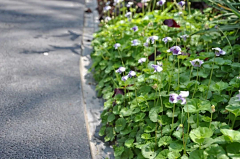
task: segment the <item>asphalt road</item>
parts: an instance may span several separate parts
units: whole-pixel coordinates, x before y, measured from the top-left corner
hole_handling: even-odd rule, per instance
[[[84,0],[0,0],[0,158],[3,159],[15,158],[20,159],[24,158],[35,159],[46,158],[53,159],[57,158],[86,159],[91,158],[83,110],[81,103],[81,90],[79,70],[79,56],[81,48],[80,42],[82,33],[83,24]]]

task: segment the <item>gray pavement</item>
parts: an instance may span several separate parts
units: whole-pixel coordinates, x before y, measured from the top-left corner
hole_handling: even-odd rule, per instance
[[[84,0],[1,0],[0,3],[0,159],[17,158],[17,159],[28,158],[47,158],[51,159],[58,158],[88,159],[91,158],[89,145],[81,96],[81,89],[79,69],[79,59],[81,48],[81,41],[84,16]]]

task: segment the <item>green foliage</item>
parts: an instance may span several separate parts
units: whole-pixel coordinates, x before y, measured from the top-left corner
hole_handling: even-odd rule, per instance
[[[151,12],[135,14],[130,21],[122,16],[117,17],[102,26],[101,30],[95,34],[92,43],[94,51],[91,55],[93,62],[91,69],[98,84],[96,88],[99,95],[105,99],[104,110],[101,115],[102,123],[99,135],[104,137],[105,141],[111,141],[114,145],[114,154],[117,159],[135,158],[140,159],[174,159],[178,158],[185,159],[220,159],[239,158],[240,150],[240,103],[239,99],[240,77],[240,45],[236,43],[239,27],[239,23],[229,26],[213,27],[217,24],[212,9],[205,10],[204,15],[199,11],[195,10],[190,14],[180,8],[183,14],[179,16],[176,4],[168,2],[166,10],[158,10]],[[185,97],[186,104],[180,100],[174,104],[168,101],[171,93],[180,93],[180,91],[189,91],[189,96]],[[182,55],[174,55],[166,50],[173,46],[181,46]],[[181,27],[169,27],[162,22],[167,19],[174,19]],[[143,46],[149,36],[157,36],[158,39],[147,47]],[[201,67],[192,67],[190,60],[199,59],[204,61]],[[136,76],[130,77],[124,82],[121,78],[127,75],[131,70],[136,72]],[[218,47],[225,51],[225,55],[216,56],[216,51],[211,49]],[[152,64],[161,66],[162,72],[154,72]],[[125,72],[120,74],[115,71],[121,66],[126,68]],[[161,40],[166,37],[171,37],[172,41],[166,44]],[[132,40],[139,39],[140,45],[132,46]],[[146,62],[138,63],[139,58],[146,58]],[[190,36],[185,40],[179,37],[186,34]],[[118,49],[113,48],[116,43],[122,44]],[[138,25],[138,31],[134,32],[131,28]],[[221,24],[228,23],[221,20],[218,16]],[[206,24],[210,29],[206,30]],[[161,53],[155,57],[157,52]],[[225,16],[225,12],[220,14]]]

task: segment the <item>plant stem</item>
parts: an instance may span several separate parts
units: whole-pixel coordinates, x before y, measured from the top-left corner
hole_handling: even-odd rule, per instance
[[[198,67],[197,69],[197,73],[196,82],[193,94],[192,98],[192,100],[195,94],[197,85],[198,77]]]
[[[179,61],[179,57],[178,60],[178,91],[179,89],[180,78],[179,73],[180,75],[180,70]]]
[[[199,110],[197,113],[197,127],[199,127]]]
[[[183,142],[184,150],[184,154],[186,154],[186,144],[184,140],[184,125],[182,128],[182,134]]]
[[[235,120],[236,120],[236,116],[234,114],[234,119],[232,123],[232,130],[234,128]]]
[[[191,16],[191,11],[190,6],[191,2],[188,1],[190,0],[187,0],[188,7],[189,13]]]
[[[155,63],[155,65],[157,65],[156,56],[156,42],[154,42],[155,50],[154,54],[155,58],[154,57]]]
[[[213,72],[213,70],[215,62],[215,57],[217,56],[214,56],[214,58],[211,71],[210,77],[207,90],[206,95],[206,100],[207,98],[210,85]]]
[[[156,2],[156,0],[154,0],[153,5],[152,11],[154,11]]]
[[[173,129],[174,118],[175,108],[175,103],[174,103],[172,116],[172,125],[171,132]]]
[[[143,16],[145,11],[144,9],[145,5],[146,4],[142,3],[143,7],[142,5]]]
[[[224,35],[228,42],[231,48],[232,52],[232,60],[234,63],[234,55],[232,46],[228,38],[224,32],[218,27],[218,30],[220,30],[220,32]]]
[[[156,122],[155,135],[155,148],[157,148],[157,133],[158,123]]]
[[[189,80],[191,80],[192,70],[193,72],[193,66],[192,66],[190,71],[190,75]]]
[[[211,127],[212,117],[213,113],[211,111],[211,120],[209,124],[209,129]]]

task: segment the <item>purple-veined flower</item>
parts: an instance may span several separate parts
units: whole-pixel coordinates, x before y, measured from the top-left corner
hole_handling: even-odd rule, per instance
[[[115,71],[120,74],[124,72],[126,69],[125,67],[120,67]]]
[[[128,2],[127,5],[128,8],[132,6],[134,3],[132,2]]]
[[[189,36],[185,34],[185,35],[180,36],[185,42],[186,40]]]
[[[161,66],[152,64],[151,66],[154,68],[154,72],[161,72],[163,69]]]
[[[136,46],[140,45],[140,41],[136,39],[135,38],[132,42],[131,40],[132,46]]]
[[[180,91],[180,93],[177,98],[178,101],[182,101],[181,102],[182,105],[186,104],[186,97],[190,96],[189,95],[189,91]]]
[[[212,48],[212,50],[215,50],[215,54],[216,56],[225,55],[227,53],[221,49],[217,47],[216,48]]]
[[[149,43],[145,42],[143,45],[143,46],[148,47],[149,45]]]
[[[105,17],[105,21],[107,22],[111,20],[111,18],[109,17]]]
[[[157,6],[163,6],[166,1],[167,0],[161,0],[157,2]]]
[[[106,12],[111,9],[111,6],[105,6],[104,8],[104,12]]]
[[[145,62],[146,62],[146,58],[140,58],[138,61],[138,63],[142,63],[141,64]]]
[[[114,45],[115,49],[117,49],[122,45],[118,43],[117,43],[115,44]]]
[[[180,55],[181,53],[181,48],[178,46],[174,46],[172,47],[168,50],[166,51],[168,52],[172,52],[174,56],[175,55]]]
[[[132,14],[131,12],[127,12],[125,15],[125,17],[130,18]]]
[[[134,32],[138,31],[138,26],[135,26],[131,28]]]
[[[108,1],[106,2],[106,6],[110,5],[110,3],[112,2]]]
[[[130,71],[128,75],[128,77],[131,77],[129,78],[136,76],[136,72],[134,71]]]
[[[166,37],[161,40],[166,44],[168,41],[172,41],[172,38],[170,37]]]
[[[184,1],[180,1],[179,3],[178,1],[178,6],[179,4],[182,8],[185,4],[185,2]]]
[[[172,92],[169,96],[169,102],[172,103],[177,103],[179,101],[177,100],[178,94],[174,93],[173,94]]]
[[[215,25],[214,28],[217,29],[218,29],[218,25]]]
[[[240,79],[240,76],[237,76],[239,77],[235,77],[238,79]]]
[[[158,40],[158,36],[152,36],[146,39],[148,40],[145,42],[149,43],[151,41],[152,44],[154,44],[155,40]]]
[[[198,67],[202,67],[200,66],[204,63],[203,60],[196,59],[189,62],[193,65],[191,66]]]
[[[128,75],[124,76],[120,79],[122,79],[122,81],[126,81],[128,79]]]

